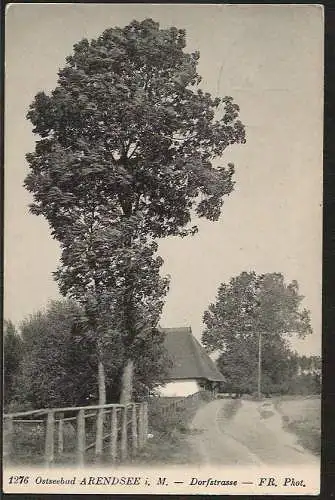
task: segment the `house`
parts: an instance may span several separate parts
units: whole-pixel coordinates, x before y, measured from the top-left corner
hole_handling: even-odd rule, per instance
[[[190,327],[184,327],[180,328],[160,328],[165,334],[165,347],[172,363],[165,385],[159,388],[159,392],[161,396],[169,397],[182,396],[184,397],[197,392],[203,389],[212,390],[217,389],[222,382],[225,382],[225,379],[205,350],[193,335]]]

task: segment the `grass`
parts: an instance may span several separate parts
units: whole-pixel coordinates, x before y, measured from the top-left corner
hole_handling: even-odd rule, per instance
[[[6,459],[6,463],[12,465],[26,464],[33,465],[40,465],[44,463],[45,443],[45,424],[30,424],[28,420],[27,423],[15,424],[15,430],[12,442],[12,450],[11,457]],[[72,465],[76,463],[76,449],[77,443],[76,430],[76,426],[70,423],[65,423],[64,427],[63,444],[63,452],[60,456],[57,451],[58,441],[57,431],[55,428],[54,437],[55,464]],[[95,429],[89,427],[86,430],[86,445],[90,444],[95,442]],[[92,463],[95,461],[94,448],[92,448],[85,454],[85,459],[86,463]],[[109,460],[108,454],[101,458],[105,461]]]
[[[12,455],[10,461],[13,464],[21,463],[26,464],[37,465],[43,461],[44,447],[45,433],[43,428],[41,425],[19,424],[16,427],[16,431],[13,438],[12,445]]]
[[[194,451],[189,444],[189,434],[195,431],[183,431],[177,429],[170,435],[156,433],[153,438],[148,440],[144,448],[140,451],[138,455],[131,460],[131,464],[146,464],[150,465],[165,464],[186,464],[188,465],[194,461],[198,461]]]
[[[144,447],[132,461],[132,463],[153,464],[189,464],[193,462],[198,462],[198,457],[194,449],[191,447],[189,437],[193,433],[199,432],[196,430],[191,430],[189,425],[193,418],[198,408],[204,404],[204,401],[198,401],[189,408],[177,408],[176,411],[162,415],[159,408],[165,404],[163,397],[162,400],[153,402],[149,411],[150,418],[149,423],[149,432],[153,435],[147,441]]]
[[[139,451],[137,457],[129,458],[128,463],[143,463],[188,464],[199,459],[190,444],[190,435],[199,431],[189,429],[189,425],[199,407],[205,404],[205,400],[190,400],[187,407],[178,407],[172,411],[161,411],[163,407],[184,398],[158,398],[149,403],[149,431],[151,435],[142,450]],[[14,435],[13,446],[13,453],[9,463],[16,464],[43,464],[44,456],[45,430],[43,425],[22,424]],[[76,435],[75,426],[69,425],[64,426],[64,451],[61,456],[57,456],[57,432],[55,432],[55,463],[71,464],[76,462]],[[87,428],[86,433],[87,444],[95,441],[95,434]],[[94,452],[92,448],[86,457],[86,464],[94,460]],[[102,460],[107,463],[109,458],[107,453]]]
[[[298,438],[299,444],[319,457],[321,449],[321,422],[320,397],[312,397],[308,398],[304,397],[300,397],[290,398],[286,397],[276,399],[275,405],[283,420],[283,427],[287,430],[294,433]]]

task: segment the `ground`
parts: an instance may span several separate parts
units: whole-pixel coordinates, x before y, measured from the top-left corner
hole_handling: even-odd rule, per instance
[[[151,439],[137,460],[151,463],[178,464],[268,465],[319,465],[320,431],[320,398],[274,398],[261,401],[242,399],[217,399],[198,408],[189,425],[189,431],[181,431],[177,426],[175,434],[165,436],[158,433]]]
[[[275,405],[278,412],[282,415],[284,428],[289,431],[293,432],[297,435],[299,444],[316,454],[320,455],[321,447],[321,402],[320,397],[315,396],[305,397],[306,398],[298,397],[296,398],[282,397],[275,400]]]
[[[230,465],[234,464],[245,465],[306,464],[314,464],[318,462],[318,458],[299,444],[295,434],[286,430],[283,426],[282,416],[277,410],[273,401],[260,402],[248,400],[237,400],[231,410],[227,411],[227,405],[229,410],[231,401],[223,400],[216,400],[200,408],[192,422],[191,428],[199,431],[190,437],[190,444],[195,453],[200,455],[202,463],[209,464],[223,464]]]
[[[159,408],[150,407],[150,437],[143,448],[136,457],[129,457],[129,461],[141,464],[181,464],[188,465],[195,464],[252,465],[318,465],[320,452],[320,397],[280,397],[260,401],[226,398],[207,402],[201,399],[188,400],[191,404],[166,412],[161,413]],[[29,432],[20,432],[20,439],[14,440],[16,454],[13,459],[27,463],[39,463],[43,460],[44,444],[44,430],[35,428]],[[73,463],[76,458],[75,452],[76,434],[71,425],[65,426],[64,453],[61,458],[61,463]],[[95,438],[87,433],[87,442],[93,442]],[[108,462],[109,458],[107,454],[103,459]]]

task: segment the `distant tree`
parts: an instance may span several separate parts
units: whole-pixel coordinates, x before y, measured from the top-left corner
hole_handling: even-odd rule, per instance
[[[304,372],[313,373],[320,373],[321,371],[321,357],[319,356],[313,355],[309,356],[303,355],[298,357],[298,363],[300,371]]]
[[[216,98],[198,88],[201,79],[197,72],[198,53],[185,53],[185,31],[176,28],[162,29],[151,18],[140,22],[134,21],[124,28],[109,28],[94,40],[84,39],[77,43],[64,68],[60,70],[57,87],[47,96],[43,91],[37,94],[27,116],[34,126],[33,132],[40,136],[34,152],[27,155],[30,170],[24,185],[34,196],[31,212],[46,217],[62,251],[61,264],[56,276],[63,294],[76,299],[85,309],[92,333],[96,338],[99,360],[100,402],[105,401],[103,360],[105,339],[121,342],[125,352],[124,363],[135,359],[136,349],[131,348],[143,331],[136,326],[136,318],[146,316],[146,330],[149,337],[155,330],[157,314],[148,315],[152,309],[159,310],[166,291],[166,282],[158,279],[157,271],[163,260],[154,257],[157,247],[154,239],[171,235],[184,236],[195,232],[198,227],[190,225],[192,213],[210,220],[218,220],[224,198],[233,191],[233,164],[214,166],[213,162],[232,144],[245,142],[244,128],[238,117],[239,108],[230,97]],[[145,293],[149,288],[154,296],[154,307],[150,306]]]
[[[3,344],[4,362],[4,368],[3,372],[4,378],[3,384],[4,392],[4,404],[7,406],[13,398],[15,389],[16,378],[21,362],[23,354],[22,342],[21,338],[12,322],[8,320],[4,320],[4,340]]]
[[[316,373],[320,375],[321,378],[322,364],[321,356],[317,355],[312,355],[310,356],[311,362],[311,370]]]
[[[264,392],[273,391],[284,392],[288,390],[288,381],[293,372],[292,354],[288,346],[287,337],[295,333],[302,337],[312,332],[308,310],[299,308],[303,298],[298,292],[298,285],[296,281],[286,284],[283,275],[279,273],[270,273],[259,275],[253,272],[243,272],[238,276],[231,279],[229,283],[220,285],[215,303],[212,303],[204,314],[204,322],[206,326],[202,336],[202,342],[209,351],[220,351],[218,365],[230,384],[235,387],[237,392],[252,392],[256,390],[259,338],[261,334],[262,348],[262,384]]]
[[[16,409],[25,408],[57,407],[81,405],[93,402],[98,402],[98,388],[96,382],[96,376],[98,360],[94,341],[82,327],[83,311],[74,301],[52,301],[45,310],[36,313],[24,320],[21,326],[23,356],[14,393],[14,401]],[[164,379],[166,362],[158,334],[152,334],[152,340],[146,337],[142,339],[142,346],[138,345],[138,349],[135,365],[135,390],[139,397],[153,388]],[[106,391],[111,402],[117,402],[119,398],[122,366],[123,366],[122,345],[117,342],[108,345],[108,350],[105,354],[104,360],[106,372]]]
[[[35,313],[23,321],[21,328],[24,350],[24,355],[19,375],[20,383],[17,387],[16,402],[18,407],[23,406],[33,408],[53,407],[83,403],[88,400],[89,394],[93,391],[96,384],[91,371],[96,366],[93,346],[88,344],[86,338],[84,350],[80,341],[81,337],[73,332],[73,327],[80,316],[81,310],[74,302],[68,301],[61,302],[55,301],[50,303],[46,310]]]
[[[225,388],[226,391],[241,394],[247,393],[250,394],[255,392],[257,387],[257,381],[256,377],[258,366],[258,339],[256,337],[252,340],[242,341],[236,341],[230,344],[219,356],[217,362],[218,368],[227,380]],[[262,361],[262,389],[264,393],[287,393],[292,392],[292,379],[298,376],[297,364],[293,362],[293,354],[283,339],[277,338],[274,342],[266,342],[266,346],[263,350]]]
[[[225,392],[235,393],[239,395],[246,393],[252,393],[255,389],[255,382],[251,374],[256,373],[257,365],[256,346],[252,344],[247,344],[236,341],[235,343],[226,348],[225,352],[220,354],[219,358],[217,360],[217,366],[226,379],[224,386]]]
[[[291,388],[292,392],[299,394],[320,394],[321,390],[321,357],[314,355],[308,356],[304,355],[300,356],[297,355],[297,372],[295,377],[292,381]]]

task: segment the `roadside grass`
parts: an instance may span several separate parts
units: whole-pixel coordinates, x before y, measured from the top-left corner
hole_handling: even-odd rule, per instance
[[[40,465],[44,463],[45,445],[45,425],[35,424],[31,424],[27,423],[23,424],[16,424],[16,431],[13,436],[11,448],[11,454],[10,458],[6,458],[6,465]],[[58,438],[56,428],[54,434],[54,448],[55,452],[54,461],[55,465],[74,465],[77,459],[76,448],[77,443],[76,430],[75,426],[70,423],[65,423],[63,433],[63,452],[59,455],[57,450],[58,446]],[[86,444],[90,444],[95,442],[95,430],[91,428],[86,430]],[[88,464],[95,462],[94,447],[86,452],[85,461]],[[104,462],[109,462],[109,456],[105,453],[101,459]]]
[[[312,397],[308,398],[304,397],[296,397],[292,398],[286,397],[282,398],[278,397],[273,401],[277,410],[281,415],[284,429],[293,433],[298,437],[298,441],[301,446],[310,451],[315,455],[319,456],[321,451],[321,420],[320,397]]]
[[[188,407],[178,407],[170,411],[161,411],[164,406],[171,404],[172,399],[158,398],[149,404],[149,436],[144,447],[139,451],[135,457],[129,457],[126,463],[131,464],[186,464],[199,463],[199,457],[197,452],[192,446],[190,436],[199,432],[199,430],[190,428],[190,424],[197,410],[207,403],[206,394],[200,399],[192,401]],[[13,442],[13,452],[8,464],[24,464],[37,465],[44,462],[45,425],[33,425],[25,424],[18,427]],[[56,430],[54,435],[55,451],[55,463],[71,465],[76,462],[76,433],[74,425],[69,424],[64,426],[64,449],[62,455],[58,457],[57,450],[58,443]],[[95,437],[94,433],[86,431],[86,444],[94,442]],[[86,463],[94,462],[93,448],[86,456]],[[109,463],[108,453],[102,457],[103,463]],[[233,406],[241,403],[236,400]],[[232,407],[228,412],[234,412]]]
[[[199,458],[190,444],[190,435],[200,432],[198,430],[190,428],[190,424],[198,408],[207,403],[202,400],[197,401],[191,408],[177,408],[173,411],[162,415],[161,408],[165,403],[163,399],[159,405],[156,401],[149,408],[149,431],[152,436],[147,441],[143,449],[139,451],[137,456],[131,459],[131,463],[152,464],[189,464],[199,462]]]
[[[45,442],[45,424],[32,424],[28,421],[25,423],[16,424],[11,447],[11,457],[6,461],[11,464],[22,464],[37,465],[44,462]],[[64,453],[61,459],[56,455],[56,464],[58,461],[71,460],[71,455],[75,455],[72,450],[74,450],[76,445],[76,434],[74,429],[71,424],[64,425]],[[54,438],[55,448],[57,451],[57,433],[55,429]]]
[[[43,463],[44,451],[44,432],[42,432],[38,429],[33,429],[25,427],[26,428],[20,429],[20,434],[15,434],[12,443],[12,448],[11,457],[5,460],[7,462],[12,465],[24,464],[35,465]]]
[[[152,437],[148,439],[143,449],[138,451],[137,457],[129,457],[125,463],[132,464],[152,464],[156,463],[167,464],[188,464],[196,460],[195,452],[189,444],[189,436],[198,431],[190,429],[189,425],[199,407],[206,403],[202,401],[196,401],[191,408],[178,408],[172,412],[162,414],[160,409],[168,403],[162,399],[161,404],[155,404],[149,411],[149,431]],[[12,443],[12,451],[10,459],[6,459],[6,465],[40,465],[44,463],[45,425],[23,424],[18,424]],[[54,439],[55,447],[55,464],[72,465],[76,463],[76,433],[74,425],[68,424],[64,426],[64,451],[60,457],[57,453],[57,432],[55,431]],[[94,463],[94,449],[86,454],[85,463]],[[86,442],[89,443],[95,440],[95,434],[86,431]],[[107,465],[110,461],[108,452],[100,459]]]

